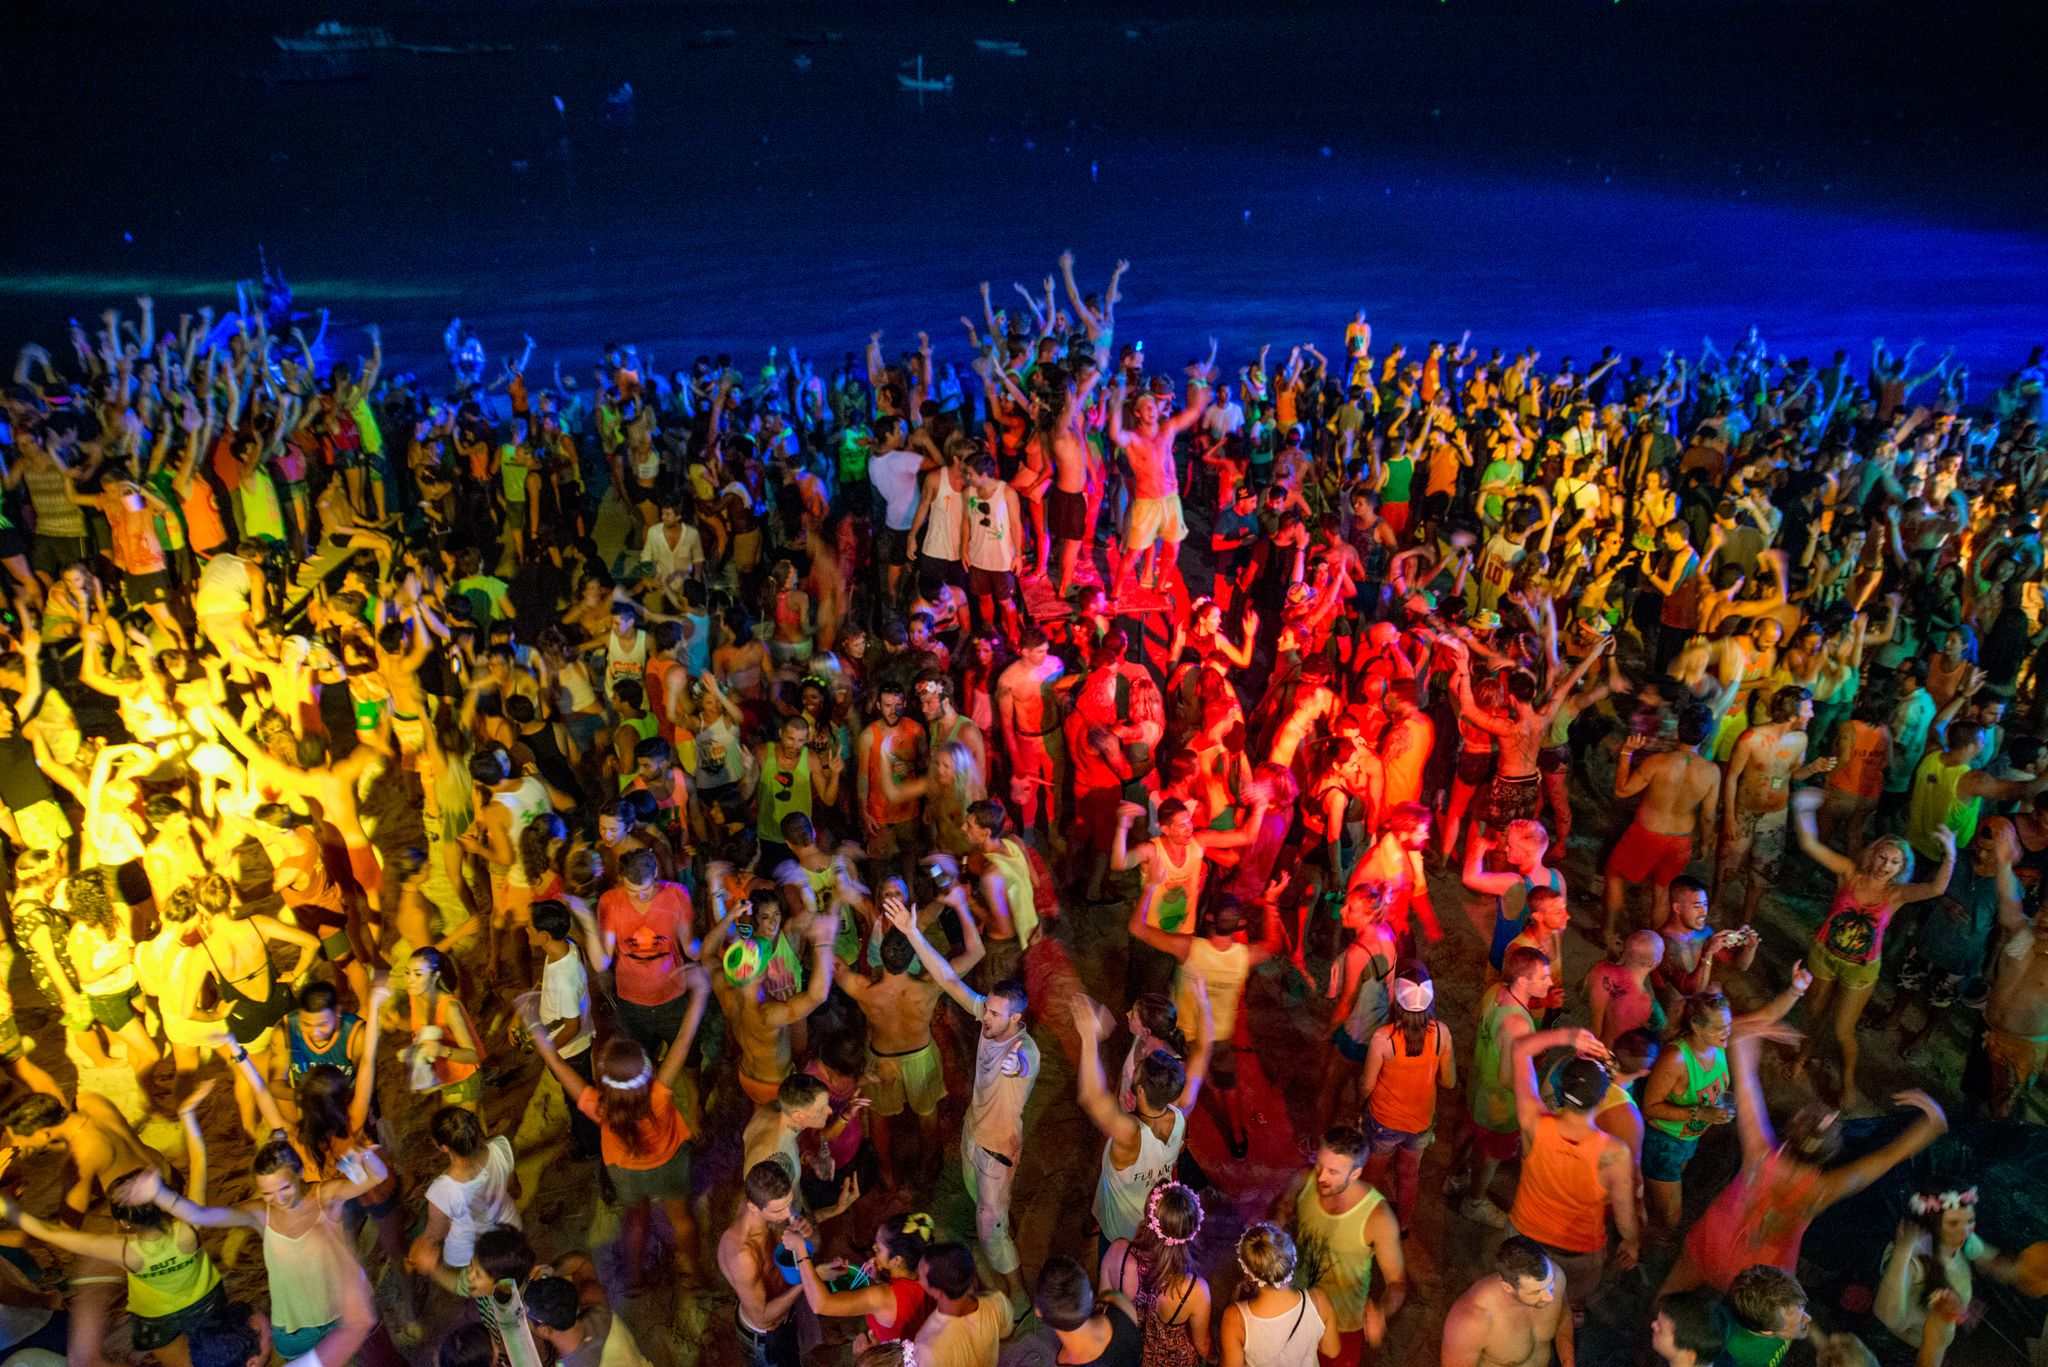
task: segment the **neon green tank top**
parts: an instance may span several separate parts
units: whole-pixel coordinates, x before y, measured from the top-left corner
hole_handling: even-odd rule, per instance
[[[1684,1085],[1674,1090],[1666,1099],[1669,1104],[1683,1107],[1696,1106],[1718,1106],[1728,1090],[1729,1073],[1725,1053],[1719,1049],[1711,1049],[1704,1059],[1683,1043],[1673,1046],[1684,1061],[1686,1076]],[[1649,1118],[1647,1122],[1677,1139],[1692,1140],[1704,1134],[1711,1124],[1706,1119],[1681,1121]]]
[[[130,1243],[142,1266],[127,1274],[127,1305],[131,1314],[160,1319],[190,1308],[211,1292],[220,1282],[219,1274],[203,1246],[187,1253],[177,1247],[177,1226],[163,1231],[135,1237]]]
[[[770,745],[759,779],[757,833],[762,839],[781,843],[781,822],[788,814],[799,813],[807,817],[812,816],[811,751],[807,748],[801,752],[792,767],[784,768],[777,746]]]

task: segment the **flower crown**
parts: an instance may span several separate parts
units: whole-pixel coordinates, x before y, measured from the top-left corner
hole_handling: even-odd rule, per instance
[[[901,1367],[917,1367],[918,1361],[914,1342],[909,1339],[899,1340],[901,1348]]]
[[[1967,1189],[1946,1191],[1936,1195],[1917,1194],[1909,1198],[1909,1209],[1916,1215],[1927,1216],[1951,1210],[1973,1208],[1978,1200],[1978,1192],[1975,1186]]]
[[[1203,1212],[1199,1198],[1192,1189],[1177,1181],[1168,1181],[1155,1186],[1147,1198],[1145,1223],[1150,1232],[1164,1245],[1177,1246],[1189,1244],[1199,1235],[1203,1220]],[[1162,1231],[1157,1218],[1157,1207],[1163,1192],[1176,1189],[1185,1192],[1194,1207],[1194,1226],[1185,1237],[1169,1236]]]
[[[905,1215],[898,1226],[900,1233],[918,1235],[929,1241],[934,1237],[935,1225],[931,1216],[921,1212]]]

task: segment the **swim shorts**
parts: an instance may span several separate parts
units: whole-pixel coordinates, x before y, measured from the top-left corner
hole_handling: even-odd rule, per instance
[[[1487,792],[1480,814],[1481,820],[1490,827],[1499,828],[1514,820],[1533,819],[1539,810],[1541,795],[1540,777],[1535,774],[1513,777],[1496,774]]]
[[[1048,490],[1045,503],[1047,524],[1051,536],[1060,540],[1079,541],[1085,539],[1087,504],[1085,494],[1079,491],[1069,492],[1054,487]]]
[[[1650,831],[1639,820],[1632,823],[1608,859],[1605,871],[1607,876],[1631,883],[1668,884],[1685,871],[1691,861],[1695,839],[1692,835],[1673,836]]]
[[[1743,858],[1746,854],[1756,876],[1768,882],[1777,878],[1787,842],[1789,811],[1785,808],[1766,813],[1739,807],[1726,833],[1720,866],[1720,876],[1724,883],[1740,877]]]
[[[945,1094],[941,1057],[934,1041],[921,1048],[901,1054],[889,1055],[869,1052],[874,1079],[866,1091],[872,1102],[872,1114],[880,1118],[901,1114],[906,1107],[919,1116],[934,1115]]]
[[[1170,543],[1178,544],[1186,539],[1187,531],[1178,494],[1156,499],[1139,498],[1133,500],[1128,515],[1125,540],[1127,553],[1141,552],[1162,539]]]
[[[1491,751],[1460,750],[1457,757],[1454,773],[1456,781],[1470,787],[1476,788],[1487,783],[1493,772],[1494,756]]]

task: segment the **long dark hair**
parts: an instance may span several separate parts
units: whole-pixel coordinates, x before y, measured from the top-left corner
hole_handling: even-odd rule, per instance
[[[339,1068],[329,1064],[316,1064],[308,1068],[298,1084],[297,1095],[300,1111],[298,1138],[301,1145],[325,1171],[333,1141],[351,1139],[350,1110],[353,1097],[353,1081]]]
[[[1163,1044],[1177,1057],[1184,1059],[1188,1052],[1187,1040],[1178,1023],[1177,1005],[1164,993],[1148,992],[1139,995],[1132,1003],[1131,1009],[1135,1013],[1142,1028]]]
[[[1428,1034],[1435,1027],[1434,998],[1431,1003],[1419,1011],[1412,1011],[1400,1005],[1397,999],[1390,1002],[1392,1017],[1401,1029],[1406,1056],[1413,1057],[1422,1053]],[[1432,984],[1428,968],[1417,959],[1403,960],[1397,970],[1395,977],[1422,984]]]

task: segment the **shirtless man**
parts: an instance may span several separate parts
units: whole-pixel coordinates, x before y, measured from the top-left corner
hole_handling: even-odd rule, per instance
[[[1572,1318],[1566,1311],[1565,1278],[1537,1243],[1519,1235],[1503,1240],[1495,1256],[1495,1272],[1483,1276],[1456,1301],[1446,1316],[1440,1359],[1441,1367],[1547,1367],[1554,1349],[1559,1367],[1576,1367]]]
[[[1179,497],[1173,446],[1179,434],[1197,424],[1211,399],[1206,367],[1189,367],[1188,403],[1182,411],[1161,422],[1156,398],[1143,393],[1130,405],[1135,429],[1124,426],[1127,378],[1120,375],[1109,405],[1109,440],[1125,453],[1134,475],[1133,499],[1127,516],[1124,551],[1115,564],[1111,600],[1119,598],[1124,584],[1141,557],[1151,562],[1156,544],[1163,539],[1167,545],[1145,574],[1148,588],[1173,571],[1179,545],[1187,534]]]
[[[1679,748],[1637,759],[1648,738],[1632,734],[1623,745],[1616,774],[1615,794],[1620,800],[1643,794],[1632,823],[1608,859],[1605,871],[1603,940],[1614,954],[1621,938],[1618,924],[1629,885],[1653,887],[1652,908],[1665,906],[1672,880],[1684,872],[1692,858],[1698,835],[1712,834],[1722,785],[1721,767],[1699,753],[1700,746],[1714,733],[1715,721],[1712,709],[1700,703],[1686,707],[1678,719]]]
[[[868,1020],[870,1068],[874,1079],[862,1087],[871,1104],[869,1128],[887,1191],[899,1188],[891,1120],[907,1107],[917,1118],[920,1163],[933,1175],[942,1159],[938,1111],[946,1093],[941,1058],[931,1033],[932,1016],[946,989],[930,975],[910,975],[918,954],[908,938],[892,928],[880,939],[879,952],[882,974],[873,980],[851,969],[839,978],[841,989],[854,1000]],[[979,929],[963,895],[958,910],[964,947],[948,961],[955,975],[963,978],[980,962],[985,952]],[[885,919],[904,904],[900,894],[885,889],[881,903]]]
[[[1715,896],[1726,903],[1737,885],[1743,888],[1742,917],[1745,924],[1754,921],[1763,886],[1776,880],[1787,837],[1791,783],[1835,768],[1836,760],[1832,756],[1807,763],[1808,726],[1813,714],[1810,691],[1801,686],[1780,688],[1770,699],[1770,723],[1748,729],[1736,745],[1722,789],[1723,814]]]
[[[1536,679],[1519,669],[1507,675],[1505,691],[1509,711],[1504,715],[1485,711],[1472,697],[1469,650],[1462,642],[1450,643],[1455,663],[1452,685],[1461,716],[1479,729],[1494,734],[1498,748],[1497,767],[1476,816],[1483,825],[1497,829],[1516,819],[1534,818],[1539,810],[1542,792],[1539,759],[1543,740],[1555,717],[1590,669],[1614,646],[1614,637],[1605,637],[1538,703]]]
[[[1653,971],[1652,982],[1669,1013],[1681,999],[1708,991],[1716,964],[1730,964],[1737,972],[1746,972],[1753,962],[1760,943],[1760,935],[1746,924],[1734,929],[1715,931],[1709,921],[1709,897],[1704,883],[1685,874],[1672,881],[1660,931],[1665,940],[1660,966]]]
[[[1058,830],[1057,803],[1061,717],[1054,686],[1064,672],[1064,663],[1050,654],[1048,638],[1036,625],[1026,625],[1019,634],[1019,656],[1002,671],[995,686],[995,703],[999,737],[1010,762],[1010,797],[1018,813],[1020,831],[1028,832],[1038,824],[1043,793],[1043,816],[1049,837]],[[1071,566],[1063,562],[1063,576]]]
[[[792,1071],[789,1027],[816,1012],[830,992],[836,960],[833,950],[839,919],[830,914],[813,917],[807,929],[814,948],[814,965],[803,990],[785,1000],[770,999],[764,991],[769,977],[765,961],[750,966],[741,960],[711,967],[714,991],[739,1052],[738,1073],[741,1089],[758,1106],[774,1106],[781,1081]],[[702,958],[708,965],[748,906],[744,902],[704,938]],[[735,952],[747,941],[735,942]]]
[[[374,731],[357,732],[358,747],[339,762],[325,763],[326,749],[317,737],[309,736],[299,740],[299,758],[310,763],[295,765],[282,762],[260,747],[222,708],[207,703],[201,707],[218,734],[245,757],[253,783],[277,797],[288,795],[301,802],[317,805],[318,814],[341,832],[352,874],[373,911],[381,906],[382,865],[359,818],[357,791],[359,781],[390,755],[390,721],[386,717]]]
[[[925,738],[924,728],[906,716],[906,692],[899,681],[889,679],[878,686],[875,699],[875,718],[861,732],[856,742],[856,790],[868,856],[893,873],[907,874],[914,851],[918,811],[915,801],[892,802],[881,781],[881,769],[886,766],[898,783],[906,782],[921,770]]]
[[[12,1168],[16,1159],[52,1151],[63,1153],[62,1221],[75,1228],[98,1198],[107,1195],[119,1180],[148,1166],[168,1175],[169,1167],[162,1155],[144,1144],[114,1104],[96,1093],[80,1091],[75,1109],[68,1109],[59,1099],[40,1092],[26,1095],[4,1114],[7,1147],[0,1151],[0,1174]]]
[[[402,768],[409,773],[415,771],[424,746],[426,726],[431,725],[425,691],[417,674],[435,646],[423,619],[423,605],[407,621],[387,623],[378,634],[379,672],[388,691],[390,717]]]
[[[720,1238],[717,1253],[718,1267],[736,1295],[736,1327],[742,1362],[748,1367],[800,1367],[801,1354],[794,1308],[803,1295],[802,1285],[786,1281],[773,1256],[786,1228],[808,1236],[808,1225],[793,1215],[794,1182],[784,1165],[772,1159],[757,1163],[745,1173],[743,1199],[736,1218]]]
[[[1045,501],[1045,526],[1056,545],[1058,560],[1057,596],[1064,602],[1072,591],[1077,555],[1087,542],[1089,469],[1096,458],[1081,429],[1088,399],[1102,372],[1090,366],[1078,383],[1070,376],[1064,387],[1061,408],[1052,425],[1050,441],[1054,476]]]
[[[2029,920],[2024,913],[2019,885],[2008,865],[2002,865],[1999,878],[1998,919],[2007,936],[1998,955],[1990,995],[1985,1005],[1985,1049],[1991,1065],[1990,1111],[2002,1119],[2018,1112],[2048,1057],[2048,904]]]

